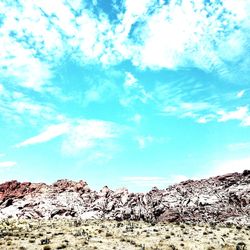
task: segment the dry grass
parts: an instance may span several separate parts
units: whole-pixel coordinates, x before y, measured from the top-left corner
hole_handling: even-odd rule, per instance
[[[71,220],[64,220],[2,220],[0,223],[0,249],[11,249],[15,250],[36,249],[44,250],[61,249],[80,249],[78,250],[86,249],[90,250],[95,249],[122,249],[155,250],[182,249],[209,250],[216,249],[235,250],[250,249],[250,231],[248,227],[224,227],[217,225],[210,226],[206,225],[192,225],[184,224],[162,223],[153,225],[145,222],[136,222],[122,221],[124,222],[91,220],[87,221]]]

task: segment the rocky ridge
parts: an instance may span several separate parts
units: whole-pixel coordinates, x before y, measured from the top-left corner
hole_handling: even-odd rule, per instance
[[[246,170],[242,173],[235,173],[198,180],[188,180],[161,190],[154,188],[147,193],[132,193],[123,188],[113,191],[106,186],[98,192],[90,189],[86,182],[82,181],[77,182],[65,180],[60,180],[51,185],[47,185],[44,183],[36,183],[11,181],[0,184],[0,219],[9,218],[30,218],[37,219],[42,218],[46,219],[59,218],[99,219],[122,220],[141,220],[153,222],[163,221],[174,222],[199,223],[220,223],[225,224],[229,223],[250,225],[250,170]]]

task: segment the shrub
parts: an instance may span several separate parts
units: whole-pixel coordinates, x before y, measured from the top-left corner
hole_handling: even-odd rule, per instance
[[[67,247],[66,244],[62,244],[60,245],[55,249],[65,249]]]
[[[50,242],[51,241],[47,238],[43,239],[41,239],[40,243],[41,241],[41,245],[49,244]]]
[[[236,246],[236,250],[246,250],[246,244],[243,242],[239,242]]]
[[[43,250],[51,250],[51,247],[48,245],[47,245],[43,247]]]
[[[107,232],[106,235],[106,237],[109,237],[114,236],[109,232]]]

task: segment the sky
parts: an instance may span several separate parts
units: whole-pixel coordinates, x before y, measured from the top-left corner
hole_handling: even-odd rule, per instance
[[[196,179],[250,169],[250,2],[246,0],[187,0],[183,1],[179,0],[67,0],[0,0],[0,182],[11,180],[52,183],[58,179],[85,180],[91,188],[98,190],[106,185],[113,189],[126,186],[130,191],[149,191],[154,185],[164,189],[169,185],[191,178]]]

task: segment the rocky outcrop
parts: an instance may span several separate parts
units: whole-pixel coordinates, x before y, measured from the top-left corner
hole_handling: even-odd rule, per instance
[[[2,202],[6,200],[6,199],[15,198],[22,198],[27,195],[31,193],[37,193],[44,187],[46,187],[46,184],[42,183],[39,183],[33,184],[29,182],[24,182],[22,183],[18,182],[15,180],[16,181],[11,181],[1,184],[0,185],[0,203],[2,200]]]
[[[7,182],[0,185],[0,218],[7,218],[11,217],[20,218],[46,218],[46,219],[63,217],[87,219],[95,218],[102,219],[127,220],[143,220],[153,222],[163,221],[176,222],[199,223],[229,223],[246,224],[250,225],[250,171],[246,170],[242,173],[234,173],[201,180],[188,180],[161,190],[154,188],[147,193],[131,193],[126,189],[111,190],[106,186],[98,192],[90,190],[86,182],[82,181],[77,182],[65,180],[60,180],[50,186],[43,183],[33,184],[28,182],[22,183],[15,181]]]

